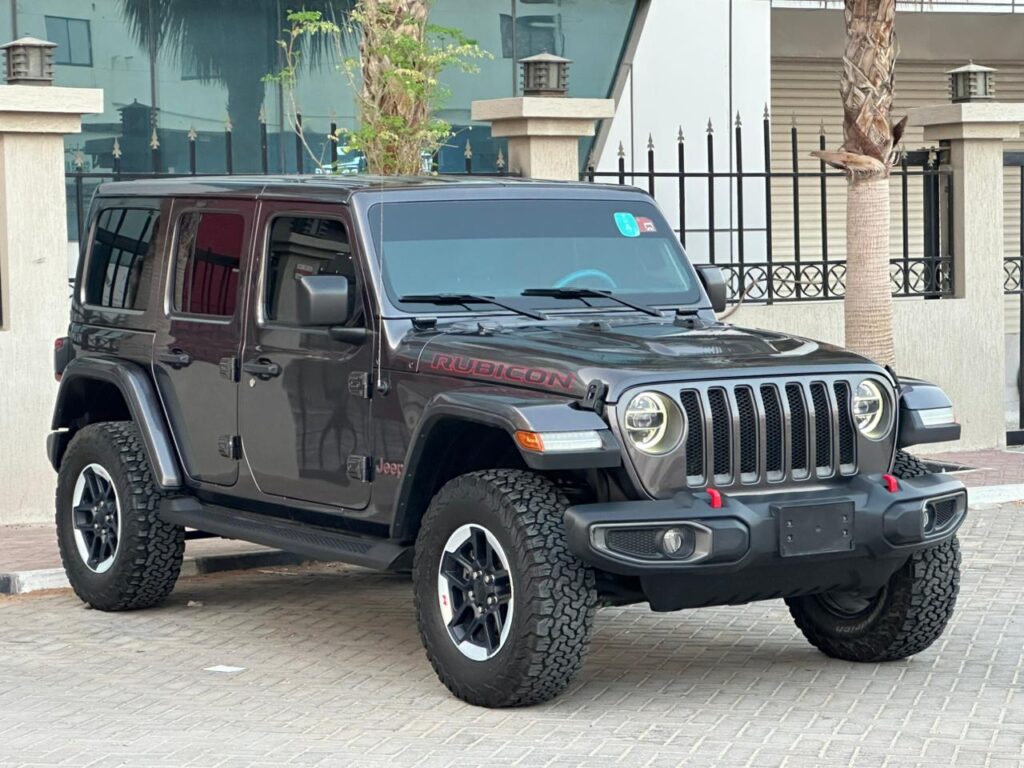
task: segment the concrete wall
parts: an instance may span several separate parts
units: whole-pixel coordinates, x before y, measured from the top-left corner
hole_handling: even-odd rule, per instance
[[[953,402],[956,414],[963,427],[962,440],[955,445],[956,450],[989,448],[999,443],[1004,429],[1001,399],[989,399],[984,392],[1002,387],[1003,335],[990,333],[991,317],[974,310],[967,300],[934,300],[907,299],[896,301],[894,324],[898,374],[922,378],[942,386]],[[844,340],[844,314],[842,301],[764,305],[746,305],[728,319],[738,325],[786,332],[841,346]],[[953,449],[954,444],[939,444],[931,450]]]

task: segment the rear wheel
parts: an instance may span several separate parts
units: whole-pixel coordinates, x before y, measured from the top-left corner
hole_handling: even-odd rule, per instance
[[[413,576],[418,626],[429,659],[439,677],[454,695],[472,704],[491,707],[522,706],[546,701],[564,690],[582,664],[590,634],[596,597],[593,572],[567,550],[562,529],[562,514],[569,503],[547,479],[519,470],[489,470],[464,475],[447,483],[436,496],[425,515],[417,541]]]
[[[136,426],[130,422],[106,422],[86,426],[76,433],[63,458],[58,476],[56,523],[59,550],[70,584],[80,599],[97,609],[115,611],[151,607],[163,601],[173,588],[180,571],[184,550],[184,528],[163,522],[158,516],[158,505],[163,496],[154,484],[145,451]]]

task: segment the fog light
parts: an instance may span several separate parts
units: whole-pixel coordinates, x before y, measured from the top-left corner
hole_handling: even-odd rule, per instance
[[[659,537],[659,548],[666,556],[674,558],[685,558],[690,556],[694,553],[695,545],[695,534],[692,528],[686,527],[667,528]]]

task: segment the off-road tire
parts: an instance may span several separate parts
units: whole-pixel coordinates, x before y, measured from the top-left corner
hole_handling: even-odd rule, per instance
[[[94,608],[106,611],[121,611],[153,607],[163,602],[172,590],[180,572],[184,553],[184,528],[164,522],[158,517],[158,507],[163,495],[154,484],[146,452],[137,428],[133,422],[102,422],[82,427],[72,439],[60,465],[56,497],[56,523],[58,544],[63,565],[73,590],[80,599]],[[113,480],[120,506],[119,549],[110,568],[104,573],[96,573],[87,567],[76,547],[71,509],[75,483],[83,468],[93,463],[101,465]]]
[[[915,553],[892,577],[870,606],[864,612],[851,617],[840,617],[817,595],[787,599],[787,604],[798,627],[810,643],[828,656],[855,662],[881,662],[903,659],[925,650],[940,637],[954,610],[959,588],[960,549],[957,537]]]
[[[581,666],[589,642],[597,600],[594,573],[568,550],[562,527],[563,513],[569,503],[553,484],[541,476],[521,470],[495,469],[466,474],[450,481],[437,493],[424,517],[417,540],[413,578],[418,627],[428,658],[439,678],[455,696],[471,704],[489,707],[525,706],[546,701],[563,692]],[[462,655],[448,633],[438,602],[438,571],[445,542],[456,529],[468,523],[483,526],[497,538],[507,556],[514,586],[512,627],[503,646],[490,658],[477,662]]]
[[[895,457],[892,470],[892,474],[899,478],[910,478],[917,477],[929,474],[929,470],[925,462],[913,455],[902,450],[898,450]]]

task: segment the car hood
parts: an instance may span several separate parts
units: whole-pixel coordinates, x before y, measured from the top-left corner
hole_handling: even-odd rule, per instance
[[[398,356],[405,359],[401,368],[427,374],[454,376],[559,392],[582,398],[591,380],[600,379],[609,385],[612,400],[629,386],[664,381],[766,376],[850,370],[881,372],[881,368],[862,357],[832,345],[782,333],[745,328],[719,323],[709,324],[696,320],[688,327],[670,321],[520,325],[457,324],[428,331],[410,331],[398,345]]]

